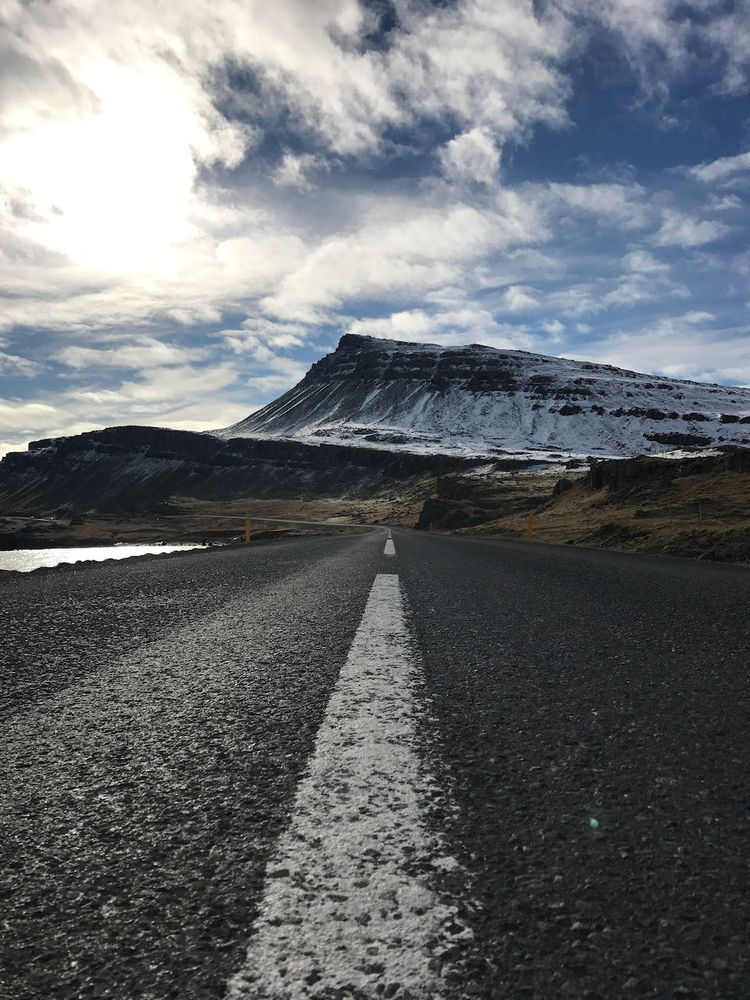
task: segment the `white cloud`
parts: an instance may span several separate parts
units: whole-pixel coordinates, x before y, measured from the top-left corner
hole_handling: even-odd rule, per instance
[[[70,394],[71,398],[93,408],[102,407],[106,409],[113,407],[132,415],[144,412],[157,414],[177,401],[183,402],[193,397],[197,399],[230,385],[237,380],[237,370],[227,363],[213,366],[197,367],[187,365],[157,368],[141,371],[139,379],[122,381],[115,389],[90,387],[74,389]]]
[[[664,286],[655,282],[652,273],[651,277],[646,273],[634,273],[634,274],[620,278],[613,288],[601,295],[601,308],[609,308],[618,306],[631,307],[639,304],[653,301],[663,295]]]
[[[396,201],[379,203],[376,220],[366,222],[354,231],[325,240],[305,258],[302,265],[282,280],[276,293],[262,301],[262,306],[270,315],[287,320],[318,322],[346,303],[386,295],[396,299],[408,293],[409,297],[461,280],[465,267],[490,252],[546,238],[547,232],[536,209],[511,192],[500,192],[494,211],[486,211],[462,202],[445,205]]]
[[[750,2],[746,0],[737,0],[723,16],[708,22],[704,29],[704,33],[713,50],[721,52],[725,58],[724,76],[722,82],[722,89],[729,94],[741,94],[747,91],[750,66]]]
[[[9,450],[24,450],[29,440],[75,434],[117,424],[130,424],[173,427],[188,430],[200,430],[226,426],[246,416],[251,408],[246,400],[247,388],[239,385],[237,368],[226,364],[199,367],[187,365],[151,369],[109,387],[93,381],[86,385],[64,391],[45,393],[43,398],[23,400],[0,400],[0,434]]]
[[[553,340],[561,338],[565,330],[565,325],[558,320],[550,320],[542,323],[542,327],[550,336]]]
[[[162,275],[123,274],[87,277],[85,273],[64,268],[60,276],[48,267],[30,267],[23,259],[6,269],[9,274],[8,286],[17,292],[5,302],[0,321],[0,328],[8,330],[16,326],[56,330],[87,330],[120,328],[151,323],[167,316],[184,325],[219,321],[224,310],[235,307],[242,308],[272,287],[303,259],[306,246],[297,235],[278,231],[268,216],[238,210],[231,228],[241,233],[202,233],[190,246],[181,248],[174,270]],[[34,290],[42,286],[48,294],[41,298]]]
[[[552,7],[537,15],[531,0],[467,0],[463,3],[432,7],[426,15],[422,4],[400,4],[399,15],[406,30],[399,34],[385,61],[393,88],[403,94],[404,105],[426,117],[452,117],[470,127],[485,126],[498,137],[524,132],[530,125],[540,122],[559,127],[568,120],[563,106],[569,89],[557,66],[569,49],[572,40],[569,26]]]
[[[307,367],[298,365],[293,370],[273,374],[253,376],[246,384],[263,396],[274,395],[282,393],[293,387],[304,375]],[[247,410],[245,416],[251,411]]]
[[[283,349],[302,346],[311,329],[300,323],[278,322],[263,316],[254,316],[243,321],[241,329],[221,331],[216,337],[223,339],[233,352],[243,354],[249,351],[254,354],[261,348]]]
[[[505,291],[504,298],[505,307],[511,312],[517,313],[536,309],[539,304],[539,300],[533,296],[532,290],[521,286],[511,286]]]
[[[672,63],[680,63],[687,57],[686,46],[690,29],[689,22],[673,20],[672,15],[678,5],[677,0],[562,0],[564,8],[573,16],[583,16],[593,23],[598,22],[617,36],[624,55],[643,75],[647,75],[655,54],[663,62],[664,56]]]
[[[261,318],[246,320],[242,329],[222,331],[217,337],[244,363],[251,362],[253,374],[244,383],[252,389],[252,398],[266,398],[285,391],[298,382],[305,374],[308,366],[296,359],[278,352],[288,347],[297,346],[301,343],[299,333],[305,329],[296,324],[277,323]],[[252,411],[252,407],[246,405],[244,417]]]
[[[643,249],[635,248],[627,253],[623,258],[622,262],[623,266],[626,270],[640,274],[662,274],[668,272],[670,268],[669,264],[656,258],[651,254]]]
[[[4,327],[81,330],[148,324],[164,314],[184,324],[217,321],[227,310],[243,310],[263,296],[282,314],[314,316],[367,289],[433,288],[462,277],[454,254],[421,252],[391,255],[364,274],[367,233],[375,230],[371,220],[356,217],[362,200],[328,197],[335,222],[290,216],[277,192],[285,186],[303,191],[331,157],[380,155],[386,129],[450,117],[462,131],[443,153],[450,176],[490,179],[505,139],[525,136],[535,124],[564,125],[567,85],[558,67],[572,44],[568,24],[555,12],[537,13],[531,0],[470,0],[429,10],[418,3],[399,9],[399,28],[385,48],[370,48],[364,43],[373,15],[355,0],[290,0],[271,7],[257,0],[154,5],[135,0],[122,7],[72,0],[64,9],[7,1],[6,100],[0,102],[0,242],[5,286],[15,292],[1,320]],[[234,178],[232,172],[281,118],[317,149],[304,155],[287,152],[271,171]],[[354,261],[339,281],[322,276],[325,289],[306,305],[305,274],[319,274],[331,249],[354,245]],[[431,209],[420,196],[401,199],[400,216],[413,232]],[[498,228],[498,246],[524,242],[520,231],[508,238],[508,203],[486,222]],[[254,76],[255,90],[238,88],[225,67]],[[240,113],[254,122],[251,126],[237,122]],[[469,236],[482,226],[472,219]]]
[[[613,278],[608,276],[585,282],[573,283],[566,287],[551,292],[542,299],[541,307],[567,317],[594,315],[613,309],[631,308],[655,302],[661,302],[668,298],[681,299],[689,297],[689,290],[683,285],[670,279],[664,270],[640,270],[631,268]],[[653,267],[652,262],[637,255],[631,262],[637,268]],[[577,328],[580,332],[587,332],[585,324],[578,323]]]
[[[445,346],[465,344],[471,342],[502,348],[531,350],[539,346],[539,340],[522,325],[501,323],[496,320],[492,313],[469,298],[459,288],[428,296],[430,308],[407,310],[393,313],[388,316],[356,320],[350,326],[348,332],[386,339],[410,342],[430,342]]]
[[[312,186],[308,174],[314,170],[324,168],[324,161],[312,154],[299,154],[285,153],[272,176],[273,183],[279,186],[292,188],[302,191],[308,191]]]
[[[69,345],[56,352],[55,358],[68,367],[78,370],[94,368],[128,368],[143,369],[183,364],[187,362],[205,359],[208,353],[205,348],[187,347],[149,337],[142,337],[133,341],[102,348],[94,348],[78,345]]]
[[[568,213],[571,208],[574,212],[598,216],[627,230],[642,228],[648,224],[650,214],[645,201],[645,192],[638,184],[600,183],[575,185],[571,184],[552,183],[536,190],[536,194],[547,206],[549,211]]]
[[[543,239],[540,213],[587,212],[627,229],[647,223],[642,191],[636,185],[552,185],[545,195],[527,190],[497,210],[447,208],[452,220],[462,211],[476,252],[449,254],[439,238],[434,257],[428,249],[386,250],[381,261],[365,244],[379,234],[371,218],[357,218],[358,205],[332,204],[335,232],[324,232],[319,219],[300,224],[258,183],[233,190],[231,172],[283,113],[290,129],[303,132],[319,150],[302,154],[286,152],[273,169],[270,186],[307,189],[310,174],[331,156],[378,155],[386,129],[432,119],[454,119],[461,131],[437,152],[447,178],[489,184],[497,175],[502,145],[510,137],[523,138],[535,124],[565,125],[568,87],[560,66],[579,42],[581,17],[665,47],[673,38],[667,4],[628,3],[570,6],[570,20],[527,0],[470,0],[429,9],[420,4],[399,6],[399,28],[382,49],[363,45],[374,15],[354,0],[290,0],[272,7],[255,0],[162,5],[157,9],[142,0],[96,7],[72,0],[65,10],[8,2],[9,98],[0,105],[0,163],[6,187],[0,221],[6,245],[15,240],[7,284],[24,292],[44,282],[46,301],[24,293],[10,301],[4,324],[73,329],[144,322],[165,313],[183,323],[209,322],[262,296],[279,315],[317,317],[352,297],[392,289],[397,297],[410,282],[424,291],[463,278],[457,262],[526,240],[519,228],[509,239],[507,219],[530,218],[527,241]],[[411,232],[439,228],[425,219],[433,209],[420,196],[401,199],[398,217]],[[253,75],[255,90],[240,90],[224,70],[229,65]],[[353,255],[336,278],[328,261],[338,249]],[[371,215],[389,214],[388,194],[372,201]],[[252,128],[228,116],[240,111],[254,119]],[[497,241],[479,232],[497,227]],[[305,291],[308,278],[322,287]]]
[[[724,194],[720,195],[711,195],[709,202],[710,206],[713,211],[737,211],[743,207],[743,203],[740,197],[734,194]]]
[[[242,331],[225,331],[222,336],[226,344],[234,354],[240,355],[247,359],[251,358],[254,363],[254,370],[294,376],[298,378],[302,376],[306,369],[296,360],[286,355],[280,354],[255,334]]]
[[[694,311],[672,317],[664,317],[645,327],[631,331],[618,331],[602,339],[586,342],[585,355],[578,353],[573,356],[643,371],[658,373],[677,378],[745,385],[750,384],[750,344],[743,331],[706,327],[715,320],[711,313]]]
[[[52,49],[65,64],[79,91],[91,95],[90,103],[77,115],[71,115],[65,94],[46,89],[26,94],[26,101],[11,107],[0,124],[0,172],[7,193],[28,203],[27,215],[16,219],[16,233],[95,272],[158,271],[168,268],[177,247],[190,237],[189,213],[199,167],[219,163],[231,167],[242,160],[252,134],[244,127],[227,122],[216,112],[199,83],[153,52],[138,46],[138,35],[119,24],[113,8],[101,8],[108,25],[95,35],[94,24],[72,26],[75,21],[36,16],[27,5],[17,5],[10,19],[13,48],[31,56]]]
[[[424,310],[416,309],[392,313],[389,317],[359,319],[352,322],[348,331],[353,334],[398,340],[416,341],[429,336],[431,330],[435,325],[434,321]]]
[[[0,351],[0,374],[9,375],[17,375],[25,377],[32,377],[38,374],[42,369],[41,365],[25,357]]]
[[[646,96],[661,102],[665,100],[674,80],[682,82],[693,69],[705,69],[707,52],[718,68],[721,78],[716,88],[730,94],[741,94],[747,90],[750,61],[750,1],[735,0],[723,11],[724,5],[716,0],[692,0],[688,4],[678,0],[557,0],[562,9],[575,21],[583,39],[598,25],[615,37],[618,50],[637,74]]]
[[[727,177],[739,172],[750,170],[750,151],[733,156],[720,158],[688,169],[688,173],[699,180],[708,183],[722,180]]]
[[[443,172],[447,179],[461,183],[470,183],[474,182],[490,186],[497,181],[500,164],[500,152],[488,130],[484,128],[474,128],[453,138],[438,151]]]
[[[730,227],[723,223],[709,220],[695,220],[675,209],[664,211],[662,225],[653,238],[654,243],[659,246],[679,246],[685,248],[701,246],[722,238],[730,232]]]
[[[363,50],[360,39],[371,26],[365,11],[355,0],[288,0],[271,8],[260,1],[153,5],[141,0],[120,7],[72,1],[64,12],[11,1],[6,5],[10,55],[26,67],[25,78],[2,108],[0,164],[6,187],[27,198],[37,220],[22,227],[29,237],[94,269],[168,269],[176,248],[191,238],[190,210],[200,169],[216,164],[234,168],[258,137],[258,130],[224,117],[219,104],[254,101],[249,109],[262,120],[284,107],[293,126],[316,135],[329,152],[343,155],[377,151],[384,128],[425,117],[451,115],[470,126],[491,127],[506,136],[538,122],[563,122],[564,82],[553,65],[567,50],[566,28],[559,18],[537,19],[530,2],[472,0],[428,13],[416,6],[401,9],[401,28],[389,49]],[[261,94],[258,100],[215,83],[228,62],[255,72]],[[312,159],[287,153],[275,174],[278,182],[302,185]]]
[[[58,414],[58,409],[54,406],[44,402],[15,400],[5,401],[0,399],[0,432],[15,432],[21,434],[35,433],[40,426],[48,426]]]

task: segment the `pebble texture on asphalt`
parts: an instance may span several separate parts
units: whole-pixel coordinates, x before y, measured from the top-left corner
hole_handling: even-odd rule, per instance
[[[750,897],[748,877],[750,740],[748,725],[748,661],[750,657],[750,571],[734,567],[543,546],[448,539],[398,532],[399,570],[412,605],[446,770],[461,815],[454,827],[455,855],[475,872],[471,920],[478,942],[474,984],[467,994],[476,997],[685,998],[744,1000],[750,995]]]
[[[397,573],[412,613],[408,622],[425,675],[416,744],[439,786],[425,815],[456,864],[433,874],[440,898],[456,910],[456,925],[474,934],[441,992],[442,1000],[539,998],[745,1000],[750,994],[747,885],[749,572],[737,568],[552,547],[447,538],[394,530],[396,557],[383,557],[384,533],[298,541],[0,578],[3,611],[0,772],[1,916],[0,1000],[223,1000],[228,980],[241,969],[261,900],[267,864],[281,840],[326,709],[377,573]],[[415,1000],[420,994],[401,985],[372,995]]]
[[[380,536],[232,550],[128,566],[97,566],[52,576],[5,581],[3,591],[15,600],[20,614],[6,626],[4,639],[11,657],[35,620],[35,648],[53,654],[54,675],[45,668],[37,695],[25,691],[24,707],[6,719],[2,751],[0,825],[4,869],[0,882],[3,934],[0,996],[3,1000],[221,998],[226,980],[242,963],[268,856],[286,822],[298,780],[363,608],[372,579],[373,556],[383,546]],[[128,651],[117,657],[106,611],[111,606],[116,623],[124,620],[123,601],[132,627]],[[35,582],[41,594],[25,616],[16,589],[33,598]],[[52,589],[64,605],[39,614],[39,605],[53,600]],[[23,684],[33,686],[33,674],[25,672]]]

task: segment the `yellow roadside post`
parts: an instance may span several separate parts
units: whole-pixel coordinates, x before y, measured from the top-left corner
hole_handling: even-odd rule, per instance
[[[533,514],[529,513],[527,516],[527,529],[526,533],[528,538],[532,538],[534,530]]]
[[[251,541],[252,530],[251,529],[251,522],[249,517],[245,518],[244,541],[245,544],[249,544]]]

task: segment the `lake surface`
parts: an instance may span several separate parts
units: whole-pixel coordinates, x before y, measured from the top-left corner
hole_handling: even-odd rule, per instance
[[[100,546],[15,550],[0,552],[0,570],[12,570],[26,572],[43,567],[52,567],[62,563],[73,563],[81,561],[103,561],[109,559],[123,559],[150,554],[166,554],[172,552],[208,547],[199,543],[178,543],[176,544],[127,544]]]

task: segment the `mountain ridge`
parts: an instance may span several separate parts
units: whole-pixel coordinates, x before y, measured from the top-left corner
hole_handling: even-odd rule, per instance
[[[646,374],[614,366],[475,344],[455,347],[388,340],[345,334],[334,351],[313,364],[301,381],[286,393],[238,423],[213,433],[221,437],[266,437],[344,443],[419,451],[437,451],[489,457],[530,453],[623,457],[640,453],[654,454],[672,447],[750,444],[750,389]]]
[[[206,433],[161,428],[125,425],[71,436],[33,441],[26,452],[11,452],[0,461],[0,515],[50,512],[67,504],[80,511],[114,512],[155,510],[171,496],[187,496],[208,500],[244,497],[309,498],[323,496],[363,497],[444,472],[468,470],[478,464],[460,456],[423,455],[321,443],[315,445],[289,440],[238,439],[222,440]]]

